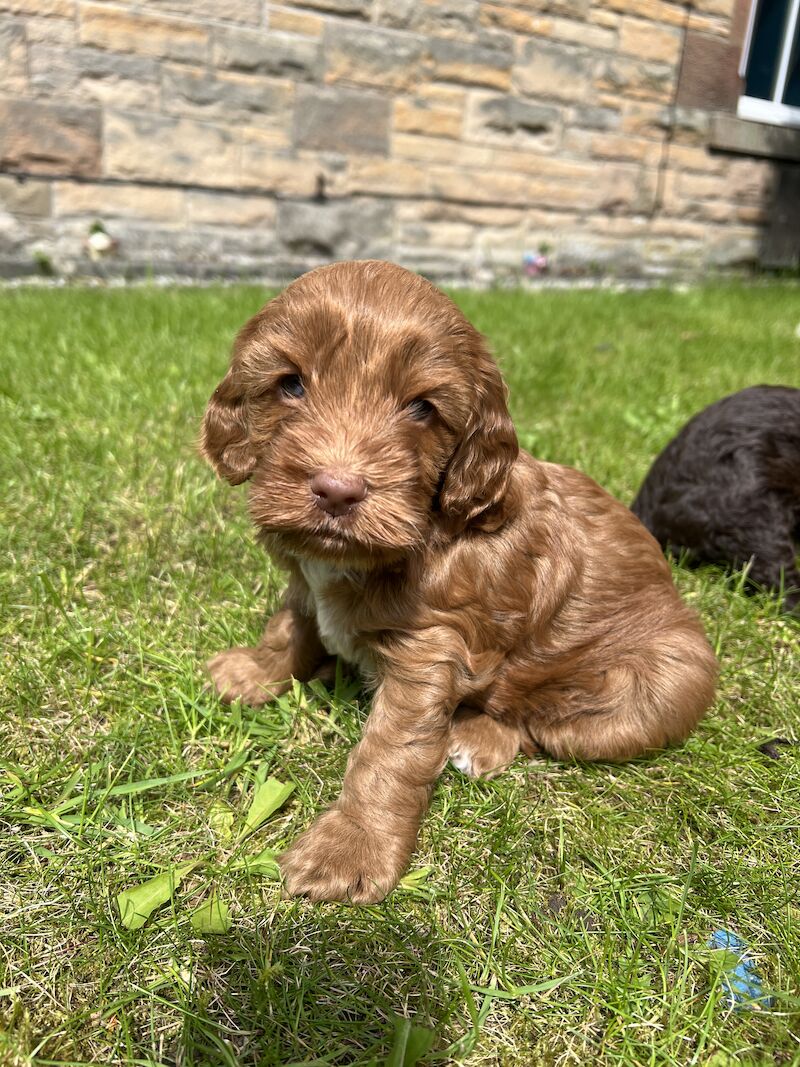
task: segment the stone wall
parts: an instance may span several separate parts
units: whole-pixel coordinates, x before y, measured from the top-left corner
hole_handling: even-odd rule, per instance
[[[520,277],[524,255],[544,251],[551,273],[683,273],[753,262],[768,210],[772,172],[769,162],[709,151],[710,109],[731,106],[744,0],[554,0],[313,0],[276,4],[253,0],[157,0],[130,4],[68,0],[0,0],[0,270],[7,274],[54,270],[60,273],[255,273],[282,279],[329,258],[388,257],[442,279],[472,281]],[[705,94],[692,85],[693,69],[710,82]],[[703,55],[711,57],[718,75],[709,79]],[[92,228],[109,235],[89,242]]]

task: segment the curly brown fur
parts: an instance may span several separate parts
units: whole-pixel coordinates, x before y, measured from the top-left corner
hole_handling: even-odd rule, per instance
[[[717,401],[692,418],[656,459],[631,508],[664,547],[689,552],[691,560],[739,566],[749,564],[748,578],[756,586],[785,590],[785,605],[788,610],[800,609],[800,573],[796,565],[800,532],[800,389],[764,385],[748,388]]]
[[[269,549],[291,575],[283,607],[270,621],[259,647],[223,653],[210,662],[211,672],[222,698],[266,702],[293,677],[307,679],[327,654],[338,654],[359,667],[376,694],[362,739],[351,753],[340,797],[282,857],[287,890],[318,900],[379,901],[395,886],[409,860],[432,789],[450,754],[468,774],[498,773],[520,752],[541,750],[561,759],[621,760],[683,740],[714,697],[716,663],[697,616],[680,601],[658,545],[630,512],[580,472],[539,461],[519,451],[500,375],[484,341],[447,297],[418,276],[383,262],[355,262],[324,267],[300,278],[256,315],[239,333],[228,372],[209,403],[202,436],[205,454],[221,475],[234,483],[250,478],[250,512]]]

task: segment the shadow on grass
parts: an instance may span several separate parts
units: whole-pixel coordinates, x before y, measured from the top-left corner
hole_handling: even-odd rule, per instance
[[[387,905],[381,908],[359,909],[285,902],[257,932],[207,939],[199,961],[193,1000],[186,1013],[177,1060],[184,1063],[256,1064],[260,1067],[318,1064],[384,1064],[394,1045],[398,1015],[437,1032],[434,1049],[448,1043],[441,1033],[453,1011],[464,1008],[457,977],[449,989],[441,985],[441,975],[448,974],[447,951],[434,931]],[[233,1043],[225,1036],[228,1029],[237,1035]]]

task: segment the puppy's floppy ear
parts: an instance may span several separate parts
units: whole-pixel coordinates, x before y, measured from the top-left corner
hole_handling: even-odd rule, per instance
[[[505,510],[502,506],[513,466],[519,451],[518,441],[506,403],[506,388],[496,364],[486,350],[480,338],[476,338],[475,351],[478,365],[470,367],[468,372],[475,378],[475,393],[474,406],[461,439],[458,443],[445,472],[439,499],[441,512],[455,529],[462,529],[471,523],[489,531],[500,527],[505,520]]]
[[[200,445],[202,453],[219,475],[235,486],[250,478],[256,463],[256,456],[249,438],[247,403],[236,367],[233,364],[210,398],[203,420]]]

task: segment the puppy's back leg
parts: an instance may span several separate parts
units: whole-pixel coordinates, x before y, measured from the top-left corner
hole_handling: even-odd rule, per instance
[[[523,741],[518,724],[492,718],[488,715],[470,708],[462,707],[456,711],[450,724],[449,761],[459,770],[470,777],[494,778],[507,769],[523,746]],[[534,754],[529,744],[526,749],[530,749],[527,754]]]
[[[695,647],[689,649],[678,642],[671,648],[662,646],[649,655],[641,654],[637,662],[607,670],[601,691],[586,695],[586,702],[581,706],[579,691],[570,692],[568,705],[541,719],[533,714],[527,728],[543,750],[557,759],[621,761],[682,742],[696,726],[713,700],[717,673],[716,659],[705,641],[700,645],[695,635]]]

